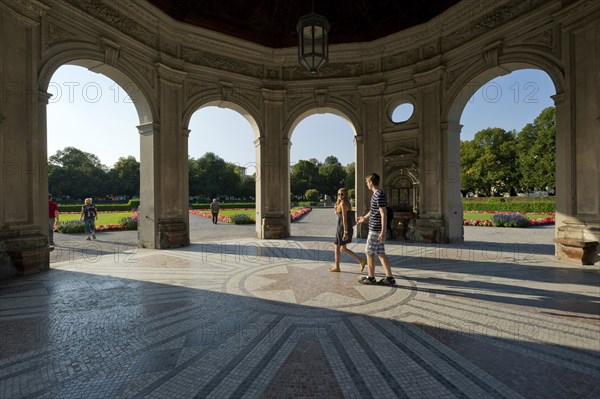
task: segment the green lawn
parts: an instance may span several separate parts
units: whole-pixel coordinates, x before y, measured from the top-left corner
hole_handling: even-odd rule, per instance
[[[491,221],[494,214],[492,213],[484,213],[468,212],[464,212],[463,215],[463,219],[470,220],[489,220]],[[542,219],[551,216],[551,215],[538,214],[530,213],[526,213],[523,215],[530,219]]]
[[[98,217],[95,223],[97,225],[101,225],[118,224],[121,219],[132,215],[132,212],[128,211],[123,212],[99,212]],[[63,222],[71,221],[80,219],[80,214],[60,214],[60,221]]]
[[[230,217],[237,214],[244,214],[249,216],[250,218],[255,219],[256,215],[256,211],[253,207],[252,209],[244,209],[228,210],[224,209],[219,211],[219,215],[224,216]]]

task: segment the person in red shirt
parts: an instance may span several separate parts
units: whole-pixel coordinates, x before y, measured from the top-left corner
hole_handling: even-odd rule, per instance
[[[59,222],[59,216],[58,205],[52,201],[52,195],[48,194],[49,208],[49,245],[53,246],[55,245],[53,237],[54,228]]]

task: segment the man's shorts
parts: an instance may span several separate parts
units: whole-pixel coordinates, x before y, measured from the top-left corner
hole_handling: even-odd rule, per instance
[[[366,244],[365,253],[369,255],[385,254],[385,250],[384,243],[380,241],[378,237],[381,232],[369,231]]]

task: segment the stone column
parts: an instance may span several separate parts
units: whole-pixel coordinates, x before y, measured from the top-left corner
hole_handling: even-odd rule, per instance
[[[442,126],[442,138],[443,144],[442,153],[443,165],[441,177],[443,184],[442,198],[445,227],[445,231],[449,242],[464,242],[464,237],[462,195],[460,189],[460,134],[462,125],[455,123],[444,123]]]
[[[365,149],[363,135],[358,133],[354,138],[355,142],[356,152],[355,177],[355,202],[356,218],[366,213],[365,208],[369,206],[368,200],[369,194],[365,182],[366,173],[364,168],[365,160]],[[368,226],[365,228],[359,225],[356,229],[357,237],[366,237],[368,233]],[[365,206],[365,201],[367,202]]]
[[[256,207],[257,211],[256,220],[257,237],[263,239],[277,239],[289,237],[290,231],[290,219],[289,140],[284,136],[283,127],[283,101],[286,90],[262,89],[261,92],[264,105],[264,114],[265,126],[261,136],[257,141],[257,160],[258,164],[257,173]]]
[[[183,83],[188,74],[159,63],[156,67],[158,74],[158,83],[160,123],[152,123],[138,126],[141,136],[140,158],[141,169],[139,242],[143,247],[165,249],[189,245],[188,211],[189,207],[187,169],[187,134],[182,125],[183,101]]]
[[[38,92],[37,77],[39,47],[39,21],[46,8],[37,2],[23,1],[9,5],[0,2],[0,275],[1,279],[48,270],[49,266],[48,229],[48,202],[46,120],[45,115],[48,94]]]
[[[357,216],[365,215],[369,211],[372,192],[366,187],[365,178],[374,172],[381,176],[380,187],[383,188],[383,183],[385,180],[382,155],[383,151],[383,133],[385,113],[384,108],[383,94],[386,85],[383,82],[374,84],[358,86],[358,90],[361,97],[361,111],[360,115],[361,119],[361,124],[364,128],[361,138],[357,140],[356,191],[357,207],[356,205]],[[368,233],[368,223],[363,223],[357,230],[357,237],[367,237]]]
[[[439,66],[432,69],[413,75],[415,82],[418,87],[416,107],[420,134],[419,152],[420,182],[420,196],[419,213],[416,223],[416,238],[421,241],[430,242],[448,242],[448,237],[445,228],[446,223],[444,219],[444,201],[448,199],[444,197],[445,187],[442,183],[445,165],[444,151],[445,139],[442,132],[440,116],[441,112],[441,103],[442,81],[444,73],[444,66]]]
[[[566,87],[565,92],[554,97],[557,113],[556,145],[557,151],[557,162],[556,245],[556,254],[559,258],[575,260],[584,264],[600,264],[600,251],[598,243],[600,239],[600,111],[600,50],[600,9],[583,17],[571,13],[567,8],[564,13],[556,16],[563,27],[562,35],[563,57]]]

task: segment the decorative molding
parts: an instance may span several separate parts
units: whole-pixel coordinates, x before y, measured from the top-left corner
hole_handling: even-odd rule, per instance
[[[143,63],[131,60],[126,60],[132,64],[139,73],[143,76],[150,86],[150,87],[155,88],[155,70],[148,66],[153,64],[149,63]]]
[[[173,83],[183,84],[188,76],[187,72],[177,70],[165,65],[161,63],[155,63],[155,68],[158,74],[158,77],[167,81]]]
[[[263,78],[263,66],[254,63],[244,62],[228,57],[193,48],[182,46],[181,49],[181,58],[185,61],[198,65],[206,66],[211,68],[258,78]]]
[[[53,95],[49,93],[44,91],[39,91],[38,94],[38,103],[41,104],[48,104],[50,99],[52,96]]]
[[[448,71],[446,75],[446,88],[449,88],[455,82],[457,78],[463,74],[472,64],[469,62],[465,62],[456,67],[453,69]]]
[[[326,89],[315,89],[314,93],[314,97],[316,101],[318,107],[324,107],[325,105],[328,94],[328,90]]]
[[[212,93],[216,94],[217,90],[217,86],[213,84],[209,84],[205,82],[191,81],[188,80],[186,83],[186,100],[200,93],[204,96],[209,97]]]
[[[115,67],[119,58],[120,54],[120,46],[112,40],[102,37],[102,42],[104,43],[104,47],[105,63],[114,67]]]
[[[445,73],[445,66],[440,65],[430,70],[413,74],[413,78],[416,84],[420,86],[430,84],[444,79]]]
[[[332,93],[332,96],[339,98],[345,102],[349,104],[354,108],[358,108],[359,97],[358,99],[358,94],[355,90],[354,92],[340,93]]]
[[[441,51],[444,53],[465,43],[472,39],[497,28],[523,15],[539,6],[547,4],[547,0],[513,0],[499,7],[478,18],[469,24],[461,24],[461,27],[455,30],[451,30],[445,31],[444,36],[441,41]],[[491,7],[486,4],[488,11]]]
[[[387,84],[384,82],[368,85],[359,85],[358,87],[358,91],[362,97],[370,97],[379,96],[383,95],[386,85]]]
[[[526,39],[527,42],[530,42],[544,46],[554,49],[556,40],[554,29],[550,28],[539,33]]]
[[[44,32],[44,45],[49,48],[52,44],[70,39],[72,39],[77,36],[70,31],[64,28],[60,23],[53,21],[48,21],[45,27]]]
[[[64,0],[73,6],[83,11],[90,16],[102,21],[132,38],[154,48],[158,48],[158,36],[155,31],[145,28],[143,24],[135,20],[133,16],[134,9],[128,10],[125,13],[123,9],[118,10],[106,5],[109,4],[119,7],[125,7],[127,2],[123,2],[107,3],[96,0]],[[133,15],[130,19],[126,14]],[[139,9],[137,13],[139,16]]]
[[[149,123],[148,123],[136,126],[140,135],[145,136],[156,135],[160,134],[160,123],[151,122]]]
[[[220,85],[220,89],[222,97],[224,101],[231,101],[231,100],[233,96],[234,88],[234,84],[230,82],[221,81],[219,83]]]
[[[502,41],[497,41],[483,48],[482,57],[488,68],[492,68],[499,65],[499,58],[503,44]]]
[[[398,69],[407,66],[412,65],[419,60],[420,53],[419,48],[412,48],[412,49],[399,53],[394,54],[389,56],[382,57],[382,71],[388,71]]]
[[[260,91],[262,98],[266,101],[271,102],[282,103],[284,100],[286,96],[286,90],[280,89],[271,89],[262,88]]]
[[[557,106],[564,104],[564,103],[566,99],[566,94],[563,92],[559,93],[555,93],[557,94],[550,96],[553,100],[554,101],[554,105]]]
[[[557,12],[552,15],[556,21],[563,24],[571,21],[568,21],[574,17],[579,19],[582,14],[590,15],[592,11],[600,9],[600,3],[596,0],[586,0],[584,1],[579,1]]]
[[[40,19],[45,16],[50,7],[47,6],[36,0],[3,0],[0,4],[0,15],[4,14],[6,9],[6,15],[13,13],[19,17],[14,19],[25,25],[30,27],[34,27],[40,25]]]

